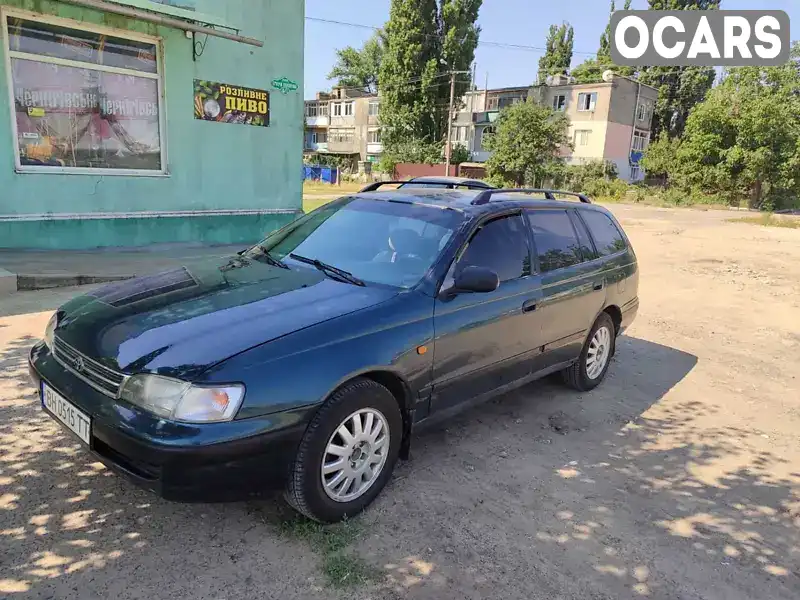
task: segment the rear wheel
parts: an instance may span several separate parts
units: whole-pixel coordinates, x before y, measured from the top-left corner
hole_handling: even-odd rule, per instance
[[[357,379],[343,386],[321,407],[309,426],[300,445],[290,477],[286,493],[287,500],[294,508],[309,518],[324,522],[334,522],[358,513],[376,498],[390,477],[398,456],[402,437],[402,418],[397,401],[387,388],[370,379]]]
[[[615,341],[616,336],[614,323],[609,315],[604,312],[598,317],[590,331],[579,358],[575,363],[562,372],[563,379],[570,386],[580,391],[587,391],[593,389],[603,381],[610,364],[610,360],[615,351]]]

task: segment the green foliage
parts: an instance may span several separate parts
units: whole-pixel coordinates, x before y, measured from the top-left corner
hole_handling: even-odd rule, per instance
[[[662,133],[662,135],[648,146],[644,153],[642,160],[642,165],[649,177],[662,179],[665,184],[670,175],[676,172],[678,151],[680,147],[680,138],[671,138],[667,135]]]
[[[689,114],[692,108],[704,99],[714,82],[715,72],[711,67],[653,67],[644,67],[639,74],[639,80],[643,83],[657,88],[659,93],[654,112],[652,135],[655,139],[663,132],[673,138],[682,134]],[[649,0],[650,10],[713,10],[719,8],[720,0]]]
[[[683,190],[695,190],[705,194],[723,194],[732,202],[747,201],[753,207],[770,210],[797,204],[800,193],[800,44],[794,44],[792,61],[783,66],[767,68],[749,67],[730,69],[720,85],[711,91],[707,99],[692,111],[687,122],[684,136],[677,150],[677,159],[671,177]]]
[[[572,146],[568,134],[569,120],[564,114],[533,102],[521,102],[506,108],[500,113],[495,124],[496,133],[485,137],[484,146],[493,153],[487,162],[487,172],[494,182],[500,180],[519,186],[531,185],[544,180],[552,163],[559,162],[560,148]]]
[[[308,543],[310,547],[322,557],[322,569],[328,583],[333,587],[352,587],[376,579],[378,574],[376,570],[367,565],[361,558],[348,551],[349,547],[362,535],[363,529],[358,521],[347,521],[332,525],[324,525],[298,516],[279,523],[279,530],[282,535],[302,540]]]
[[[547,36],[545,54],[539,59],[537,80],[539,84],[544,83],[545,78],[551,75],[568,74],[573,54],[574,28],[565,21],[561,26],[551,25]]]
[[[443,152],[444,148],[442,143],[421,142],[412,140],[401,140],[389,148],[385,147],[378,164],[378,170],[385,173],[394,173],[396,164],[401,163],[436,164],[440,163],[443,159]]]
[[[472,157],[471,153],[466,146],[459,144],[453,144],[451,150],[451,156],[450,160],[451,164],[457,165],[463,163],[471,161]]]
[[[570,74],[576,79],[577,83],[597,83],[602,81],[602,74],[607,70],[612,70],[617,74],[628,77],[632,77],[635,73],[635,69],[631,67],[614,65],[611,59],[610,48],[610,43],[611,31],[609,18],[609,22],[601,37],[599,47],[596,58],[590,58],[571,70]],[[631,0],[626,0],[622,10],[629,10],[631,5]],[[610,13],[614,14],[616,7],[614,0],[611,3]]]
[[[792,216],[776,216],[770,213],[766,213],[756,217],[750,217],[735,219],[728,219],[727,222],[742,223],[767,227],[772,227],[796,229],[800,229],[800,218]]]
[[[349,46],[337,51],[337,60],[327,79],[336,79],[338,86],[353,88],[360,88],[372,93],[378,92],[379,72],[385,49],[385,35],[383,31],[379,31],[368,40],[360,50]]]
[[[474,54],[478,44],[480,28],[476,23],[483,0],[440,0],[439,14],[440,32],[442,39],[440,63],[440,72],[469,71],[474,60]],[[469,89],[470,75],[463,74],[456,75],[454,97],[458,102]],[[448,105],[450,88],[445,78],[438,81],[443,85],[437,86],[438,98],[437,106],[442,107]],[[440,110],[437,114],[440,118],[438,137],[433,138],[445,140],[447,131],[447,110]]]
[[[449,102],[449,79],[441,75],[452,71],[468,70],[473,61],[480,31],[475,23],[483,0],[392,0],[389,20],[386,26],[386,47],[379,75],[382,98],[381,111],[382,134],[385,152],[399,156],[410,154],[407,148],[402,148],[403,144],[419,144],[426,146],[443,143],[447,128],[447,110],[442,107]],[[469,76],[457,75],[455,97],[461,97],[467,90]],[[413,148],[411,154],[417,154],[418,150]]]

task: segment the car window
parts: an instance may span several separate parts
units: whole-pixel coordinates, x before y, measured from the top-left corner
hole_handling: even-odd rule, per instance
[[[583,260],[581,249],[574,228],[566,210],[539,210],[526,212],[533,234],[534,242],[542,273],[578,264]]]
[[[275,232],[260,244],[275,258],[283,260],[293,268],[309,268],[305,264],[294,261],[289,254],[293,253],[309,258],[319,260],[349,272],[364,281],[406,288],[413,286],[420,281],[437,259],[441,251],[463,220],[463,214],[414,204],[382,202],[356,198],[348,198],[343,201],[335,202],[302,217],[289,226]],[[256,245],[247,255],[256,260],[262,253]]]
[[[597,250],[600,256],[607,256],[621,251],[626,249],[627,245],[622,235],[617,227],[608,215],[594,210],[582,210],[581,215],[594,239]]]
[[[519,278],[530,273],[530,257],[524,223],[518,215],[514,215],[493,220],[482,226],[473,236],[468,245],[459,258],[455,267],[455,273],[467,266],[477,266],[489,268],[496,272],[501,283]]]
[[[571,219],[576,230],[580,249],[583,255],[583,260],[592,260],[598,257],[594,249],[586,227],[582,220],[578,218],[577,213],[573,211],[571,214]]]

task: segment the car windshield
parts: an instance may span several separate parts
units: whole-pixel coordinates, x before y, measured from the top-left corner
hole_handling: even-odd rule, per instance
[[[292,258],[291,254],[319,261],[348,272],[365,282],[408,288],[417,284],[431,267],[463,219],[463,215],[456,211],[407,203],[345,198],[305,215],[288,226],[275,232],[248,253],[256,257],[261,250],[267,250],[272,257],[294,267],[309,266]]]

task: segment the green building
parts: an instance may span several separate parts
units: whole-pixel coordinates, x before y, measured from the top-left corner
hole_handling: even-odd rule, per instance
[[[138,246],[166,242],[240,243],[254,241],[294,218],[302,207],[304,0],[67,0],[1,0],[0,91],[0,248],[78,249],[111,246]]]

